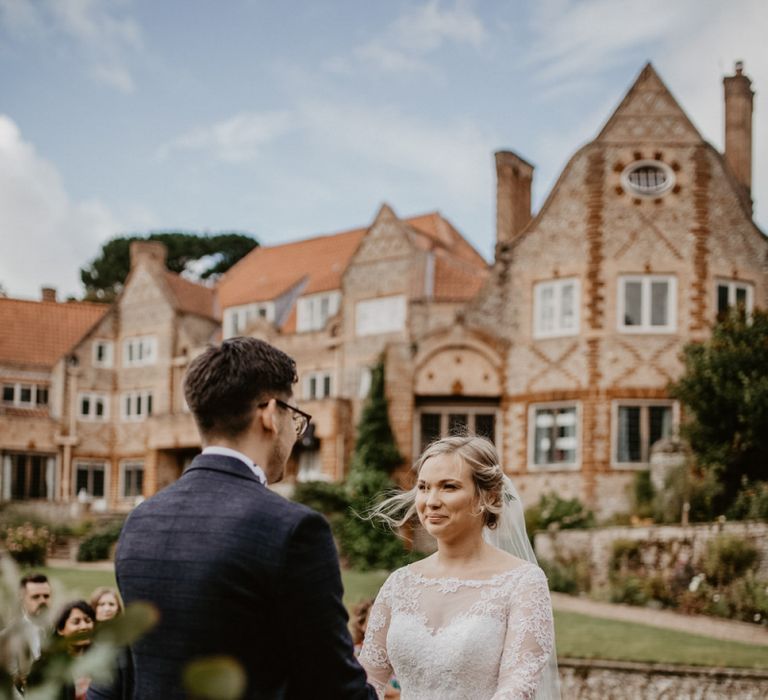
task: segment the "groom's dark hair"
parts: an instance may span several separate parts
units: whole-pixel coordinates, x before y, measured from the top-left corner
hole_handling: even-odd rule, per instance
[[[184,394],[202,435],[233,438],[243,433],[250,423],[257,403],[279,395],[285,397],[291,395],[291,387],[297,380],[295,361],[284,352],[259,339],[248,337],[235,337],[224,341],[221,345],[210,347],[191,362],[184,380]]]

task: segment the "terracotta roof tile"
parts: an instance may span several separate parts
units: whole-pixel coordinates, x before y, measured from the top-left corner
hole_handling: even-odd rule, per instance
[[[79,302],[30,301],[0,297],[0,363],[13,365],[46,367],[51,368],[60,357],[74,346],[86,332],[100,320],[109,309],[108,305]]]
[[[300,294],[305,295],[340,288],[343,273],[368,229],[360,228],[347,231],[274,246],[259,247],[247,255],[223,277],[217,288],[221,308],[274,299],[284,293],[306,277],[308,282]],[[441,248],[479,269],[487,270],[487,262],[438,211],[402,220],[410,226],[413,242],[422,249]],[[286,331],[293,325],[290,316],[283,327]]]
[[[217,287],[221,309],[252,302],[271,300],[281,295],[304,278],[309,277],[302,294],[309,294],[336,289],[341,286],[341,278],[351,258],[368,229],[355,229],[350,231],[274,246],[256,248],[226,273]]]
[[[219,318],[215,289],[187,280],[179,275],[166,270],[165,278],[175,302],[175,307],[178,311],[195,314],[216,320]]]
[[[468,264],[462,260],[458,260],[443,254],[438,254],[435,259],[433,298],[436,301],[466,301],[476,296],[489,274],[489,266],[480,267]]]

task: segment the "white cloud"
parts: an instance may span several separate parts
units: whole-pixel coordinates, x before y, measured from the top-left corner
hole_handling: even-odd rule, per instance
[[[128,67],[130,57],[142,48],[141,30],[137,22],[120,10],[126,4],[119,0],[43,0],[37,3],[26,0],[0,0],[0,27],[17,40],[26,41],[49,42],[52,38],[64,36],[74,44],[86,65],[88,74],[96,81],[124,92],[133,92],[134,82]]]
[[[648,50],[649,45],[690,32],[700,21],[703,13],[704,0],[678,0],[672,4],[664,0],[648,0],[641,4],[603,0],[542,0],[534,6],[529,28],[534,38],[527,61],[536,68],[537,79],[546,84],[566,84],[571,80],[604,73],[619,63],[626,63],[639,50]]]
[[[369,161],[373,169],[385,166],[394,170],[419,176],[432,188],[443,189],[449,198],[459,196],[469,199],[484,198],[491,185],[490,153],[500,140],[498,135],[482,129],[471,121],[438,121],[416,117],[390,107],[377,107],[346,103],[314,101],[300,105],[300,121],[309,138],[323,145],[333,153],[349,154]]]
[[[223,161],[234,163],[252,161],[258,157],[263,147],[293,128],[293,119],[291,113],[283,111],[261,113],[241,113],[208,126],[197,127],[186,132],[172,141],[160,147],[157,155],[162,159],[166,158],[174,151],[204,151]]]
[[[473,11],[469,3],[464,0],[456,0],[451,8],[444,8],[439,0],[430,0],[415,7],[410,8],[400,16],[379,35],[352,50],[351,57],[335,57],[326,62],[326,68],[334,72],[349,73],[359,66],[367,68],[374,68],[384,72],[427,72],[433,70],[426,57],[447,43],[465,44],[478,47],[486,41],[487,34],[482,21]]]
[[[7,116],[0,114],[0,236],[4,241],[3,254],[0,258],[0,282],[10,296],[37,297],[39,284],[51,284],[59,288],[60,296],[80,293],[78,270],[97,254],[101,243],[118,232],[121,227],[107,207],[97,200],[72,201],[62,183],[60,175],[52,164],[38,154],[32,145],[24,140],[16,124]]]

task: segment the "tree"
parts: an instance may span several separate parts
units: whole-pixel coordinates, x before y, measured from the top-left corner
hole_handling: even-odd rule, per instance
[[[85,298],[94,301],[112,301],[122,288],[130,269],[130,245],[133,241],[146,240],[162,242],[168,248],[167,268],[176,273],[188,271],[193,264],[209,256],[213,256],[208,267],[197,275],[200,280],[223,273],[258,245],[257,241],[247,234],[228,232],[212,235],[184,232],[153,232],[146,236],[135,235],[112,238],[103,245],[99,254],[94,260],[80,270],[80,276],[86,290]]]
[[[383,359],[379,361],[371,370],[371,387],[358,427],[357,438],[352,463],[352,469],[366,468],[390,474],[403,461],[394,439],[388,416],[388,404],[385,394],[385,375]]]
[[[748,316],[742,311],[735,311],[722,319],[714,326],[711,338],[704,342],[687,344],[683,352],[685,371],[682,377],[670,386],[670,394],[680,400],[686,408],[686,419],[682,432],[691,445],[699,468],[715,472],[723,487],[717,506],[723,508],[729,506],[737,495],[743,480],[765,479],[768,462],[768,311],[755,310]]]

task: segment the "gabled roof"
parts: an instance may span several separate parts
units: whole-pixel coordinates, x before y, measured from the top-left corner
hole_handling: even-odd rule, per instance
[[[15,366],[32,366],[51,369],[59,358],[71,349],[109,310],[109,305],[79,302],[31,301],[0,297],[0,363]]]
[[[647,141],[697,144],[703,142],[702,137],[685,112],[673,96],[649,61],[644,67],[617,108],[609,118],[597,138],[597,142],[627,143],[640,143]]]
[[[217,287],[219,302],[222,309],[247,303],[272,300],[280,296],[306,278],[306,285],[303,290],[303,294],[312,294],[339,288],[342,275],[351,257],[365,234],[366,229],[356,229],[348,231],[274,246],[262,246],[253,250],[228,271],[222,278]]]
[[[172,297],[171,302],[178,312],[195,314],[218,321],[219,316],[215,290],[200,284],[187,280],[179,275],[169,271],[165,271],[165,281]]]
[[[320,236],[286,244],[256,248],[226,273],[217,288],[221,308],[275,299],[306,278],[306,283],[300,294],[305,295],[340,289],[343,273],[369,228],[358,228],[338,233]],[[437,211],[403,220],[408,235],[418,247],[425,250],[440,248],[474,266],[485,268],[487,264],[480,254]],[[285,329],[291,325],[287,321]]]

